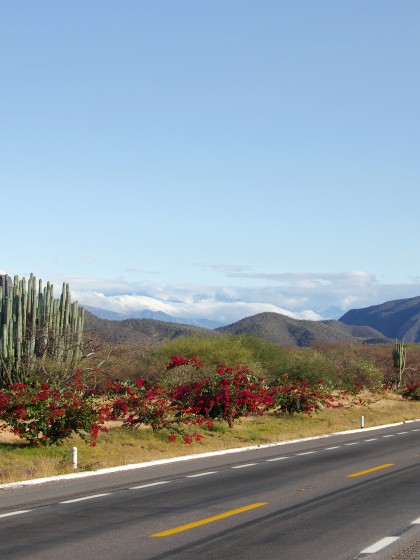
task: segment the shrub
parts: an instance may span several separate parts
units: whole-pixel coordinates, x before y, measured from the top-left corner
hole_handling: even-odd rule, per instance
[[[416,382],[405,385],[400,391],[402,397],[408,400],[420,400],[420,380],[417,380]]]
[[[371,362],[362,358],[351,360],[342,371],[340,378],[341,386],[344,388],[350,388],[356,385],[371,390],[378,390],[383,386],[384,380],[384,376],[382,371],[374,366]]]
[[[281,373],[286,374],[289,379],[300,381],[305,381],[312,385],[316,385],[318,380],[321,378],[326,382],[337,384],[337,364],[332,361],[330,355],[326,352],[313,348],[302,348],[298,349],[290,349],[288,357],[287,370]]]
[[[252,414],[262,414],[274,402],[263,379],[257,376],[246,365],[233,367],[227,366],[220,366],[212,376],[202,376],[188,384],[173,387],[171,394],[174,404],[178,403],[197,414],[208,419],[216,419],[226,421],[231,428],[235,419]]]
[[[144,364],[150,372],[152,363],[156,364],[155,371],[160,372],[159,381],[165,383],[171,383],[173,378],[178,373],[175,369],[169,370],[165,367],[170,361],[172,356],[176,355],[184,357],[189,360],[195,357],[203,364],[202,370],[210,375],[220,366],[224,364],[248,364],[257,374],[261,373],[261,366],[257,363],[253,354],[252,349],[243,344],[240,337],[229,335],[216,335],[211,337],[192,336],[186,337],[179,337],[175,339],[166,341],[150,352]]]
[[[205,421],[187,407],[175,406],[171,394],[161,385],[140,378],[134,382],[127,381],[122,383],[114,382],[108,384],[108,390],[115,395],[110,407],[110,418],[115,419],[123,419],[123,427],[129,427],[133,428],[140,425],[150,426],[154,432],[166,430],[169,434],[169,440],[174,441],[178,435],[182,436],[186,443],[191,443],[194,439],[198,440],[203,437],[195,432],[191,434],[184,426],[190,424],[201,424]]]
[[[311,387],[307,381],[292,381],[285,375],[281,380],[279,380],[270,387],[270,393],[273,398],[273,410],[284,414],[305,413],[311,413],[323,407],[329,408],[337,406],[330,391],[320,379],[315,387]]]
[[[56,387],[46,384],[39,386],[32,386],[20,383],[0,391],[0,419],[5,427],[34,446],[48,446],[52,444],[59,444],[74,434],[78,434],[84,441],[94,445],[99,431],[106,431],[104,421],[108,413],[106,407],[102,406],[97,402],[98,396],[88,385],[84,379],[82,372],[77,372],[65,387]]]

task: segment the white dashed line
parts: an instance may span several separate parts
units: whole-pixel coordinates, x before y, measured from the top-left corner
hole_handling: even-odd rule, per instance
[[[345,443],[344,445],[346,446],[350,446],[357,445],[360,443],[358,442],[353,442],[349,443]]]
[[[332,447],[328,447],[323,450],[332,450],[341,448],[341,446],[330,446]]]
[[[193,478],[205,476],[217,473],[219,471],[209,471],[205,472],[191,475],[187,475],[186,478]]]
[[[166,484],[170,482],[171,481],[158,481],[160,482],[149,483],[138,486],[128,488],[131,490],[134,490],[146,488],[161,485]]]
[[[233,469],[237,469],[249,467],[256,465],[258,463],[248,463],[250,464],[246,464],[230,467]]]
[[[378,541],[372,545],[361,551],[361,554],[372,554],[377,552],[388,546],[393,543],[399,539],[399,537],[392,536],[390,537],[386,537]]]
[[[316,453],[315,451],[310,451],[306,452],[302,452],[297,454],[297,456],[301,456],[308,455]]]
[[[371,439],[366,439],[363,441],[368,442],[379,440],[377,439],[379,438],[369,438]]]
[[[394,434],[389,434],[381,436],[383,438],[395,437],[394,436]]]
[[[78,502],[88,500],[95,499],[101,497],[107,496],[111,494],[112,493],[102,493],[104,494],[91,495],[69,500],[58,502],[61,504],[66,504]]]
[[[266,462],[271,462],[283,460],[290,458],[289,456],[280,456],[282,457],[270,458],[272,459],[267,459]]]

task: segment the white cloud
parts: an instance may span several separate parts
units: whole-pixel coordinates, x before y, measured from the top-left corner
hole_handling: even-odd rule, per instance
[[[79,276],[47,279],[61,290],[62,281],[69,282],[73,301],[77,300],[82,305],[87,305],[125,314],[140,312],[145,310],[162,312],[175,317],[191,320],[204,319],[217,321],[228,324],[245,317],[268,311],[280,313],[294,318],[314,320],[338,318],[351,308],[362,308],[392,300],[420,296],[420,287],[418,283],[393,285],[380,284],[373,275],[362,271],[352,271],[337,273],[288,273],[276,275],[263,275],[267,282],[249,282],[249,286],[240,286],[174,285],[163,282],[130,282],[120,277],[114,279],[88,278]],[[253,275],[253,279],[260,279],[260,275]]]

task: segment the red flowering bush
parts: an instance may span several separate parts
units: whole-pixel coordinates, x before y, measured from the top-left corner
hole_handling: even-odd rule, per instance
[[[188,384],[173,387],[170,394],[173,400],[173,404],[178,408],[183,407],[198,415],[210,420],[215,419],[226,421],[231,428],[235,419],[252,414],[262,415],[272,404],[273,400],[263,379],[258,377],[246,366],[238,366],[234,367],[222,366],[211,376],[200,375],[196,381]]]
[[[336,406],[334,398],[328,389],[324,385],[320,379],[316,387],[311,386],[305,381],[290,381],[288,376],[284,376],[270,387],[270,394],[273,399],[273,409],[278,412],[291,414],[298,413],[310,413],[323,407],[330,408]]]
[[[107,414],[107,408],[98,404],[98,394],[89,387],[83,376],[82,372],[77,372],[69,382],[63,387],[56,387],[46,384],[39,386],[33,386],[21,383],[13,385],[0,391],[0,419],[1,427],[8,429],[32,445],[37,446],[48,446],[52,444],[59,444],[74,434],[78,434],[85,442],[95,445],[95,441],[100,431],[106,431],[104,424]]]
[[[198,369],[201,369],[204,365],[203,363],[198,361],[199,360],[195,357],[189,359],[182,356],[178,356],[176,355],[171,357],[171,361],[169,363],[166,368],[168,370],[184,365],[190,365],[190,364],[194,366]]]
[[[408,400],[420,400],[420,380],[415,381],[417,382],[410,383],[405,385],[400,391],[402,397]]]
[[[150,426],[154,432],[165,430],[169,432],[169,440],[174,442],[179,434],[187,444],[194,440],[198,441],[203,437],[197,433],[189,434],[184,425],[202,424],[204,420],[192,412],[188,407],[174,406],[171,395],[162,385],[150,383],[140,378],[134,382],[114,383],[108,384],[108,389],[117,396],[112,400],[110,416],[113,419],[123,419],[123,427],[135,427],[141,425]]]

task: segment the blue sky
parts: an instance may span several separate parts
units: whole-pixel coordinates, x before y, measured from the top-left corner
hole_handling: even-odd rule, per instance
[[[63,281],[69,282],[74,300],[116,311],[159,310],[182,317],[201,317],[228,323],[264,310],[284,312],[298,318],[336,318],[349,309],[420,295],[418,220],[420,201],[420,4],[414,0],[389,1],[265,0],[61,0],[4,0],[0,2],[0,58],[2,81],[0,92],[1,271],[21,277],[32,273],[60,289]]]

